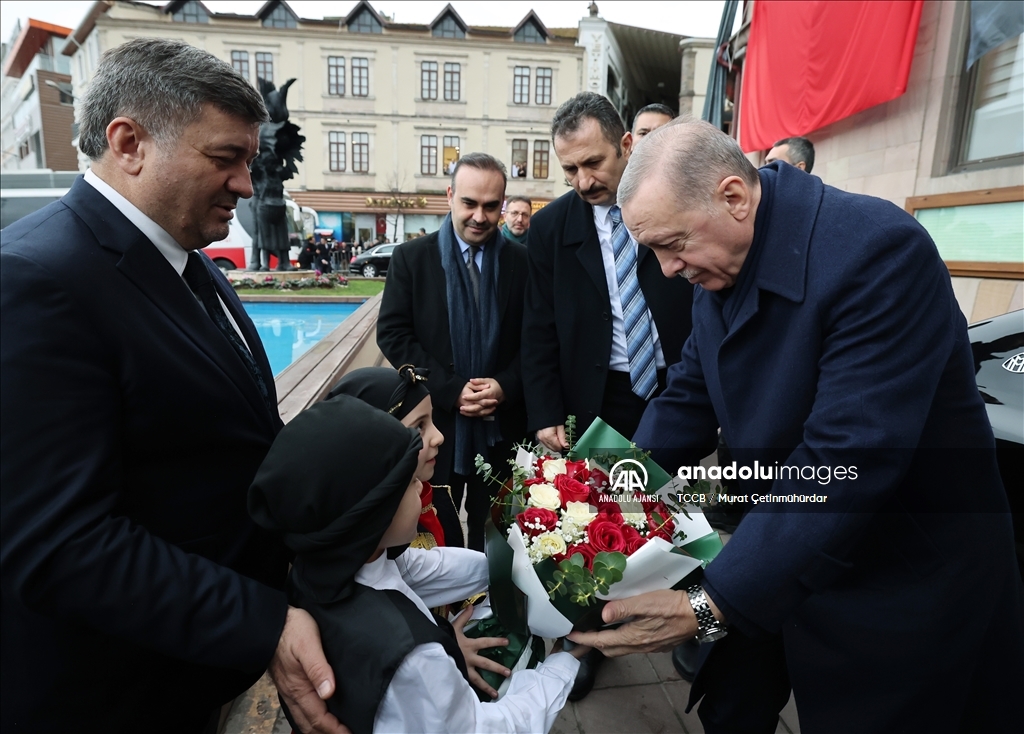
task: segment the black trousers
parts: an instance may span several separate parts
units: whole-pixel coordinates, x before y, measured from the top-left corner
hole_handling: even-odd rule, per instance
[[[600,417],[609,425],[628,439],[632,439],[647,406],[648,401],[633,393],[629,372],[608,370]],[[664,390],[666,382],[666,370],[662,369],[657,371],[658,385],[655,396]]]
[[[459,475],[454,471],[454,451],[453,453],[452,468],[449,474],[449,481],[452,499],[456,510],[460,509],[464,496],[467,519],[466,547],[480,551],[484,551],[484,528],[492,503],[492,498],[498,495],[500,485],[478,474]],[[511,476],[511,469],[508,462],[512,457],[513,441],[504,440],[489,449],[487,460],[491,465],[496,480],[503,482]],[[446,527],[446,545],[453,546],[459,543],[448,541]]]

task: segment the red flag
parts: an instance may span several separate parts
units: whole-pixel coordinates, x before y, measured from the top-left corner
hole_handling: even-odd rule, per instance
[[[742,149],[748,152],[770,148],[776,140],[791,136],[802,136],[870,107],[894,99],[905,92],[916,41],[923,0],[889,2],[820,0],[809,1],[759,0],[755,2],[742,82],[739,135]]]

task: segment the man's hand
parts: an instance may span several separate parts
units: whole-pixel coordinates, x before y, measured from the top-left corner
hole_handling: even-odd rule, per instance
[[[483,417],[492,414],[498,405],[504,401],[504,393],[499,383],[493,378],[472,378],[460,396],[460,412],[466,417]],[[468,387],[470,394],[465,394]]]
[[[596,647],[609,657],[614,657],[629,654],[668,651],[681,642],[694,636],[698,628],[696,618],[685,591],[660,590],[621,600],[608,602],[601,614],[605,623],[613,623],[631,619],[616,630],[569,634],[568,638],[578,644]]]
[[[469,682],[492,698],[497,698],[498,694],[477,672],[477,668],[488,670],[507,677],[511,675],[511,671],[499,663],[478,654],[480,650],[497,647],[503,647],[509,644],[508,639],[488,637],[474,639],[465,637],[464,628],[472,616],[474,606],[469,606],[461,612],[452,625],[456,634],[456,638],[466,663]]]
[[[305,734],[352,734],[327,709],[325,701],[335,693],[335,681],[333,672],[327,662],[322,647],[319,631],[315,621],[306,611],[289,606],[285,623],[277,649],[268,669],[282,700],[287,706],[298,728]]]
[[[550,427],[541,429],[537,431],[537,439],[546,447],[552,451],[561,452],[569,448],[566,438],[564,425]]]

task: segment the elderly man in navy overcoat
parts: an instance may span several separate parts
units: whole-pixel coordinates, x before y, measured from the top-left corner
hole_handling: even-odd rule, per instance
[[[662,395],[653,401],[633,439],[664,466],[691,466],[713,449],[719,427],[740,468],[759,465],[757,476],[733,482],[733,494],[746,495],[752,507],[721,554],[707,567],[703,582],[687,591],[660,591],[607,605],[605,622],[634,619],[617,630],[572,636],[614,654],[661,649],[693,636],[704,641],[737,632],[749,638],[780,633],[803,732],[1024,731],[1020,693],[1024,688],[1024,613],[1009,512],[995,459],[993,435],[977,387],[965,320],[954,298],[948,273],[925,229],[890,202],[840,191],[781,162],[755,171],[732,139],[699,120],[665,125],[637,146],[618,191],[624,219],[637,240],[655,251],[667,277],[682,276],[696,285],[692,333]],[[825,503],[800,501],[811,495],[828,496]]]

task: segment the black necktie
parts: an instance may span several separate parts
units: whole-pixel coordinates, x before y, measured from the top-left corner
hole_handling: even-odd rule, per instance
[[[476,262],[476,255],[479,251],[481,247],[474,245],[469,245],[469,258],[467,262],[468,271],[475,301],[479,304],[479,286],[480,272]]]
[[[269,393],[263,375],[251,353],[228,319],[220,302],[211,276],[199,253],[190,251],[183,275],[185,282],[202,303],[211,319],[232,346],[253,378],[270,412],[274,416],[276,408],[270,404]]]

